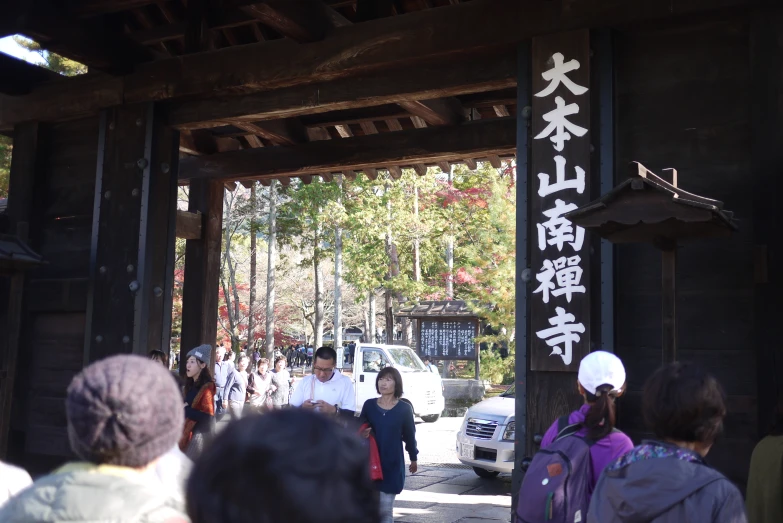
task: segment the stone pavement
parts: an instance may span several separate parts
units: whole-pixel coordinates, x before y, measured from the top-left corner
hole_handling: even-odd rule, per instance
[[[443,466],[422,465],[414,476],[408,475],[403,492],[396,498],[394,513],[396,522],[405,523],[458,523],[509,522],[511,508],[511,475],[502,475],[493,479],[481,479],[468,467],[451,465]]]

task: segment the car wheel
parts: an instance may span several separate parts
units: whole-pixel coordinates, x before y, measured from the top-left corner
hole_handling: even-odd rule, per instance
[[[474,472],[481,478],[489,479],[497,477],[500,473],[497,471],[489,471],[489,470],[477,467],[473,467]]]
[[[440,417],[440,414],[436,414],[432,415],[422,416],[421,418],[424,422],[429,423],[433,423],[437,421]]]

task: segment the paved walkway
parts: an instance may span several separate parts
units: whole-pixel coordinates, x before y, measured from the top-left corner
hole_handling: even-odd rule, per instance
[[[504,474],[492,479],[480,479],[472,469],[460,463],[456,456],[455,445],[456,434],[462,422],[462,418],[440,418],[436,423],[424,423],[416,420],[416,436],[419,453],[419,471],[413,476],[408,475],[404,491],[397,498],[395,504],[395,521],[399,523],[454,523],[509,522],[511,513],[511,474]]]
[[[450,466],[421,466],[416,474],[406,479],[405,489],[396,499],[394,512],[396,522],[415,523],[457,523],[510,522],[511,492],[511,475],[502,475],[494,479],[483,479],[476,476],[472,469]]]

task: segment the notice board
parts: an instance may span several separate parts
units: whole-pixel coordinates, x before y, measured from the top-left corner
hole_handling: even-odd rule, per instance
[[[477,319],[421,319],[419,323],[419,355],[428,356],[433,359],[450,360],[475,360],[477,356],[477,349],[474,339],[477,335]]]

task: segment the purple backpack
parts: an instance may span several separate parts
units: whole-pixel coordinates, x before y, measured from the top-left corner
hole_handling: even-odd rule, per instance
[[[589,484],[591,479],[592,469],[590,448],[597,442],[575,435],[584,426],[580,423],[568,425],[568,415],[558,419],[558,435],[548,448],[539,450],[533,458],[524,477],[519,494],[516,514],[518,523],[578,523],[586,521],[590,500]]]

